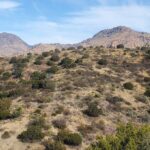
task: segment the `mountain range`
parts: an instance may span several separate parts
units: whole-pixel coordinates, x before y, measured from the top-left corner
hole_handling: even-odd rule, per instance
[[[127,27],[123,26],[120,26],[110,29],[103,30],[93,36],[93,37],[79,43],[71,45],[72,44],[39,44],[31,46],[29,45],[16,35],[8,33],[0,33],[0,56],[8,56],[24,54],[24,53],[31,52],[39,53],[43,51],[47,51],[49,50],[58,48],[58,49],[71,47],[84,46],[84,47],[91,46],[101,46],[101,45],[105,47],[115,47],[119,44],[123,44],[126,48],[133,48],[145,46],[146,44],[150,44],[150,33],[143,32],[139,32]]]

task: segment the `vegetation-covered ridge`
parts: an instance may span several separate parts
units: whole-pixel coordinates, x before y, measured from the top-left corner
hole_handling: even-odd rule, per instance
[[[76,49],[72,47],[60,50],[57,49],[39,54],[33,54],[29,53],[26,55],[9,58],[0,58],[0,140],[1,150],[13,149],[18,150],[22,149],[37,150],[150,150],[150,67],[150,50],[149,46],[135,49],[127,49],[122,45],[118,45],[117,48],[91,47],[85,47],[80,46]]]

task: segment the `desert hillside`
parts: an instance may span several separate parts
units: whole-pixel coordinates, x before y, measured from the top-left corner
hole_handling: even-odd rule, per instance
[[[25,55],[9,58],[0,58],[0,146],[0,150],[134,150],[149,150],[150,136],[150,60],[150,47],[143,47],[138,49],[112,48],[97,47],[91,46],[85,48],[80,46],[76,49],[67,49],[44,52],[40,54],[35,54],[29,53]]]

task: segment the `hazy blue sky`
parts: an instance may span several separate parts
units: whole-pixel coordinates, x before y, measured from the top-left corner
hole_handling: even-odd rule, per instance
[[[74,43],[90,37],[99,31],[103,29],[121,25],[128,26],[136,30],[150,32],[150,0],[0,0],[0,32],[8,32],[16,34],[24,40],[30,44],[41,43],[39,42],[50,43]]]

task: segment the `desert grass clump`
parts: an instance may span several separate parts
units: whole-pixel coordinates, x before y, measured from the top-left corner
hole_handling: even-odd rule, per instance
[[[66,127],[66,120],[62,119],[55,119],[57,120],[53,120],[52,122],[54,126],[55,127],[59,129],[65,129]]]
[[[85,114],[91,117],[97,117],[101,114],[103,114],[102,111],[102,109],[98,108],[98,104],[95,102],[90,103],[88,104],[88,108],[85,110],[84,111]]]
[[[80,145],[82,142],[82,138],[80,134],[76,133],[72,133],[66,130],[61,130],[63,131],[59,131],[57,135],[57,140],[62,142],[67,145],[76,146]]]
[[[10,138],[10,133],[7,131],[6,131],[2,134],[1,138],[3,139],[7,139]]]

